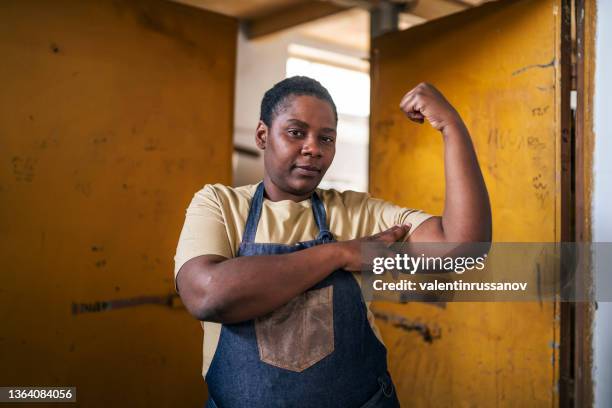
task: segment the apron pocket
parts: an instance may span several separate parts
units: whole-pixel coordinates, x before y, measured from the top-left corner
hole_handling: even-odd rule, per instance
[[[255,328],[260,358],[263,362],[285,369],[297,372],[305,370],[333,352],[334,348],[333,305],[333,285],[319,289],[311,290],[299,295],[280,308],[265,316],[255,319]]]

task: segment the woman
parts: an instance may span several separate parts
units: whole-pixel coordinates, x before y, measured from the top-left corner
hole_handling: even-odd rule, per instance
[[[426,119],[442,133],[445,143],[446,199],[443,217],[434,217],[420,211],[403,208],[362,193],[317,189],[318,185],[332,162],[335,152],[337,113],[332,97],[317,81],[304,77],[292,77],[279,82],[264,95],[255,140],[258,148],[263,150],[265,171],[263,183],[235,188],[219,185],[208,185],[195,195],[189,207],[177,249],[175,273],[177,290],[190,313],[204,323],[204,371],[210,395],[207,407],[398,407],[399,403],[387,369],[386,350],[368,307],[364,302],[354,272],[360,271],[360,247],[365,239],[390,243],[400,240],[416,242],[456,242],[489,241],[491,237],[491,217],[488,196],[469,135],[457,112],[436,89],[427,84],[421,84],[404,96],[399,107],[411,120],[421,123]]]

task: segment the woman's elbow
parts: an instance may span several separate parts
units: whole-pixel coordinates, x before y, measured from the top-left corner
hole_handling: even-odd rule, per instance
[[[226,308],[226,295],[224,292],[222,285],[218,285],[208,282],[210,283],[200,286],[201,289],[191,302],[192,306],[190,312],[195,318],[201,321],[221,322],[223,313]]]
[[[221,322],[221,311],[222,309],[219,304],[213,301],[207,301],[209,302],[204,302],[191,314],[196,318],[201,321],[217,322]]]
[[[202,321],[221,322],[224,308],[224,303],[221,299],[220,294],[212,294],[207,289],[197,295],[181,295],[183,303],[190,314],[198,320]]]
[[[195,263],[191,265],[185,265],[184,271],[180,271],[177,282],[181,298],[188,312],[197,319],[201,321],[218,321],[223,310],[225,301],[224,286],[214,279],[214,275],[208,270]]]

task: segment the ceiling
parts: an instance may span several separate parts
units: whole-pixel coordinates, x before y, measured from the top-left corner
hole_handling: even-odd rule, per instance
[[[187,4],[196,7],[213,11],[218,13],[243,19],[249,19],[262,17],[270,14],[273,12],[288,8],[304,2],[303,0],[176,0],[177,2]]]
[[[171,0],[195,7],[238,18],[243,22],[248,36],[252,39],[258,38],[291,28],[298,30],[299,34],[313,39],[364,52],[369,51],[369,13],[367,8],[381,0]],[[412,0],[405,11],[400,14],[400,30],[481,4],[488,0]]]

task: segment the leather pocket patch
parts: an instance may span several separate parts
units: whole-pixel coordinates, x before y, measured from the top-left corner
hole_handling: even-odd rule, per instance
[[[260,358],[263,362],[285,369],[297,372],[305,370],[333,352],[334,348],[333,305],[333,285],[319,289],[311,290],[299,295],[280,308],[265,316],[255,319],[255,328]]]

